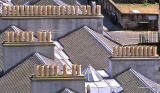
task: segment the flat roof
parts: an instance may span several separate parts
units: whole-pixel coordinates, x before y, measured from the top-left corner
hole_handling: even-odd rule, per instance
[[[150,4],[146,5],[142,4],[115,4],[119,10],[123,13],[130,13],[130,11],[134,10],[138,10],[140,13],[141,15],[141,13],[146,14],[159,14],[159,4]]]

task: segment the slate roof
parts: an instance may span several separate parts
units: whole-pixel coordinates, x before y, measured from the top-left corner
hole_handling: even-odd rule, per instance
[[[9,72],[2,77],[0,79],[0,84],[1,90],[0,88],[0,93],[30,93],[30,81],[29,77],[30,77],[34,70],[33,69],[35,64],[42,64],[40,60],[39,59],[36,55],[34,55],[32,56],[27,59],[21,64],[17,66]]]
[[[45,56],[38,54],[40,53],[36,53],[32,56],[31,56],[23,62],[22,63],[18,65],[10,71],[0,78],[0,84],[1,90],[0,88],[0,93],[30,93],[31,86],[30,85],[30,81],[29,77],[34,73],[34,69],[33,69],[35,64],[48,64],[46,65],[54,64],[58,64],[60,66],[62,63],[58,59],[54,60],[47,58]],[[64,68],[60,67],[59,69],[60,73],[62,73],[62,69]]]
[[[27,2],[30,2],[34,4],[35,5],[58,5],[55,0],[12,0],[12,2],[16,5],[22,5]],[[77,0],[59,0],[66,4],[72,5],[76,5],[77,4]]]
[[[39,0],[12,0],[12,2],[16,5],[22,5],[27,2],[35,2]]]
[[[57,5],[56,1],[55,3],[54,0],[41,0],[35,4],[33,5]]]
[[[111,39],[112,39],[119,43],[123,45],[129,45],[138,44],[140,40],[139,41],[139,36],[140,34],[146,36],[144,37],[148,37],[149,41],[152,42],[157,42],[158,40],[157,35],[158,37],[158,32],[156,31],[152,32],[154,31],[150,32],[151,31],[147,32],[142,32],[144,31],[140,32],[138,32],[134,31],[136,32],[132,31],[110,31],[112,32],[108,32],[111,37]]]
[[[82,64],[82,68],[85,67],[90,64],[96,69],[106,69],[108,71],[109,68],[108,59],[111,54],[109,50],[106,45],[109,45],[110,43],[109,41],[108,44],[106,39],[105,45],[102,39],[101,41],[100,39],[97,34],[99,34],[96,32],[95,34],[94,31],[85,26],[84,27],[80,29],[62,37],[58,40],[62,45],[64,47],[64,51],[69,57],[72,62],[76,64]]]
[[[115,77],[115,78],[121,85],[123,89],[124,90],[120,93],[155,93],[155,92],[146,82],[141,79],[142,78],[138,76],[136,71],[131,68],[131,69],[128,70],[123,72],[120,74],[116,76]]]
[[[135,71],[136,74],[144,81],[155,91],[159,93],[160,93],[160,84],[158,84],[155,82],[151,80],[139,73]]]

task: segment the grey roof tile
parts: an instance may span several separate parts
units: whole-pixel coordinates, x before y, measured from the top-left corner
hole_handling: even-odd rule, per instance
[[[138,74],[134,72],[137,72],[131,68],[132,69],[126,70],[128,71],[123,72],[120,74],[116,76],[115,77],[116,81],[117,79],[118,81],[121,85],[123,89],[124,90],[120,93],[155,93],[155,91],[144,81],[137,75]]]
[[[96,69],[106,69],[108,71],[109,68],[108,59],[111,54],[110,53],[93,35],[95,33],[91,34],[86,27],[84,27],[80,29],[69,34],[65,36],[60,38],[59,41],[62,45],[64,48],[64,50],[69,57],[72,62],[76,64],[82,64],[82,68],[90,64]]]
[[[39,59],[38,59],[36,55],[34,55],[32,56],[27,59],[22,63],[14,68],[9,72],[4,75],[4,76],[0,78],[0,84],[1,90],[0,88],[0,93],[30,93],[30,81],[29,77],[30,77],[34,70],[33,69],[35,64],[42,64]]]
[[[61,74],[62,72],[62,68],[63,70],[62,63],[57,59],[53,60],[53,59],[46,58],[45,56],[38,54],[40,53],[35,53],[34,55],[25,60],[25,61],[18,65],[10,71],[4,75],[4,76],[0,78],[0,87],[3,89],[0,89],[0,93],[30,93],[31,86],[29,85],[31,84],[30,81],[29,77],[34,73],[34,68],[33,70],[35,63],[37,66],[37,64],[41,65],[39,64],[47,65],[54,64],[58,64],[60,66],[59,70]]]
[[[139,35],[142,35],[148,38],[150,42],[157,42],[158,38],[158,36],[157,38],[158,34],[157,31],[147,32],[138,32],[134,31],[136,32],[132,31],[110,31],[112,32],[108,32],[111,37],[112,37],[112,39],[119,43],[123,45],[131,45],[140,43],[139,40],[140,42]]]

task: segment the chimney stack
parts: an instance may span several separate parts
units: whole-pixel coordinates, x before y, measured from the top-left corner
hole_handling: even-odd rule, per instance
[[[113,57],[117,57],[115,56],[120,57],[157,57],[158,56],[157,53],[157,47],[155,46],[114,46],[113,49]]]

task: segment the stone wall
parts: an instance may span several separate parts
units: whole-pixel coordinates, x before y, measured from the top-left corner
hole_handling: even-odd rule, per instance
[[[116,2],[114,2],[111,0],[99,0],[98,4],[100,4],[104,7],[101,8],[105,11],[106,14],[111,16],[112,20],[116,21],[117,23],[121,25],[123,29],[128,30],[128,29],[131,30],[129,29],[133,30],[135,29],[142,30],[158,30],[158,15],[156,14],[147,14],[139,13],[141,14],[122,13],[117,7],[115,3]],[[145,22],[147,23],[143,25],[148,25],[148,27],[146,26],[142,26],[141,28],[141,24],[143,23]],[[150,19],[153,18],[153,15],[155,19],[156,18],[155,20]],[[112,15],[114,12],[115,16]]]

